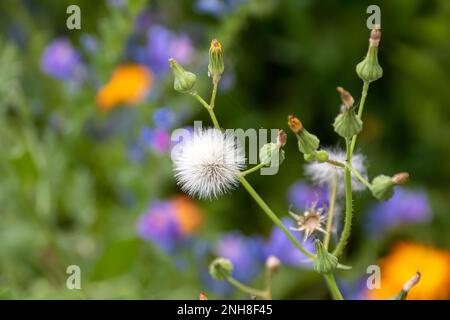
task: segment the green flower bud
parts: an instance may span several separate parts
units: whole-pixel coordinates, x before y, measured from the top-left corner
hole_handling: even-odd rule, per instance
[[[383,73],[383,69],[378,62],[378,50],[379,42],[381,37],[381,33],[379,27],[376,27],[372,30],[369,41],[369,46],[367,54],[363,61],[360,62],[356,67],[356,71],[360,79],[366,82],[371,82],[376,80],[382,77]]]
[[[324,150],[319,150],[318,152],[317,150],[316,157],[317,161],[322,162],[322,163],[328,161],[329,157],[328,152]]]
[[[339,134],[342,137],[346,139],[351,139],[355,135],[361,132],[363,123],[361,119],[355,114],[354,108],[349,108],[343,105],[343,111],[336,117],[333,125],[335,132]]]
[[[317,257],[314,261],[314,270],[319,273],[323,274],[332,273],[336,268],[338,264],[338,258],[327,251],[324,247],[321,241],[317,239],[316,241],[315,239],[315,245]]]
[[[310,154],[304,154],[304,157],[305,161],[310,162],[315,161],[316,159],[316,154],[314,153]]]
[[[263,145],[260,150],[259,152],[260,162],[267,166],[271,163],[273,157],[279,157],[279,164],[280,164],[284,161],[285,157],[284,150],[280,149],[279,145],[274,143],[268,143],[264,145]]]
[[[420,280],[421,276],[421,274],[420,272],[416,272],[416,274],[406,282],[402,288],[399,293],[398,293],[393,297],[392,297],[388,300],[404,300],[406,299],[409,292],[415,285],[417,285]]]
[[[209,268],[209,272],[212,277],[216,280],[224,280],[229,277],[231,276],[233,270],[233,266],[230,260],[223,258],[217,258],[210,264]]]
[[[394,186],[395,184],[391,177],[383,175],[380,175],[373,179],[371,191],[374,197],[379,200],[387,200],[392,197],[392,196],[394,192]]]
[[[209,51],[209,63],[208,68],[209,76],[213,78],[214,81],[218,81],[218,80],[224,71],[223,52],[221,44],[216,38],[211,41],[211,45]]]
[[[314,154],[317,149],[318,149],[320,141],[316,136],[310,133],[305,129],[300,121],[296,116],[290,115],[288,118],[288,124],[292,131],[296,134],[298,141],[298,146],[300,151],[304,154]]]
[[[169,64],[171,68],[174,75],[174,89],[179,92],[186,93],[192,92],[196,81],[196,75],[192,73],[187,71],[179,65],[174,58],[169,59]]]

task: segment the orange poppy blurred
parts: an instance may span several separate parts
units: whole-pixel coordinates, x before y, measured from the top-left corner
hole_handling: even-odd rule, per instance
[[[421,278],[418,284],[412,288],[408,294],[407,299],[416,300],[427,300],[448,299],[450,296],[450,251],[437,249],[432,247],[410,242],[402,242],[395,245],[389,254],[381,260],[381,289],[368,290],[368,296],[372,299],[386,299],[395,296],[401,289],[406,281],[418,271],[421,272]]]
[[[151,71],[142,65],[136,64],[119,65],[114,71],[110,80],[98,90],[96,100],[97,104],[100,109],[107,111],[121,104],[136,105],[144,100],[150,89],[153,81],[153,77]]]
[[[175,214],[179,223],[181,230],[183,234],[190,235],[194,233],[199,230],[203,222],[203,220],[200,208],[195,204],[193,200],[185,196],[178,196],[172,200],[173,205],[175,209]]]

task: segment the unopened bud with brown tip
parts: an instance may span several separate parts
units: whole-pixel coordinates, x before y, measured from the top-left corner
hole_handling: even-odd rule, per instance
[[[204,292],[200,292],[199,296],[199,300],[208,300],[208,299],[205,293]]]
[[[285,131],[283,130],[279,130],[277,138],[277,145],[280,147],[284,147],[287,141],[287,135]]]
[[[398,293],[393,297],[392,297],[388,300],[405,300],[410,290],[419,283],[421,277],[421,273],[420,272],[416,272],[416,274],[405,283],[399,293]]]
[[[380,29],[381,29],[379,25],[377,25],[372,29],[369,40],[369,45],[372,46],[378,47],[381,37],[381,33]]]
[[[354,103],[354,99],[351,94],[342,87],[337,87],[337,90],[340,95],[341,95],[341,99],[345,107],[349,108],[353,107]]]
[[[281,264],[280,260],[276,257],[271,255],[266,260],[266,264],[265,262],[266,267],[270,272],[274,272],[278,270]]]
[[[288,124],[290,128],[294,133],[298,133],[303,127],[303,126],[300,120],[296,117],[292,115],[289,115],[288,118]]]
[[[395,174],[392,178],[392,182],[397,185],[402,185],[408,182],[410,177],[409,173],[405,172]]]

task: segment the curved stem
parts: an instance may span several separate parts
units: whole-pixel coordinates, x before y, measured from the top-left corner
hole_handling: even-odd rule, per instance
[[[272,221],[279,227],[292,242],[302,253],[312,259],[316,259],[315,255],[306,250],[295,238],[287,229],[282,223],[280,219],[276,215],[264,201],[249,183],[242,175],[239,179],[241,183],[247,191],[254,199],[255,201]]]
[[[260,164],[256,165],[253,167],[245,171],[241,172],[241,176],[245,176],[259,170],[260,169],[266,165],[263,163],[258,163]]]
[[[337,285],[334,277],[333,274],[324,274],[324,277],[332,296],[334,300],[344,300],[344,299]]]
[[[335,175],[332,182],[330,198],[329,202],[328,219],[327,224],[326,233],[324,237],[324,246],[326,250],[328,250],[330,239],[332,226],[333,222],[333,218],[335,203],[336,198],[337,182],[337,175]]]
[[[270,293],[266,290],[259,290],[248,286],[240,282],[234,278],[230,276],[229,275],[226,279],[229,283],[246,294],[258,296],[266,300],[270,300]]]
[[[348,166],[348,168],[358,179],[370,189],[371,189],[372,185],[358,172],[360,171],[358,171],[351,166]]]
[[[364,82],[361,97],[361,98],[358,111],[357,116],[361,119],[368,91],[369,87],[369,82],[365,81]],[[356,143],[357,135],[356,135],[352,137],[351,146],[351,152],[353,153]]]
[[[349,167],[351,160],[352,154],[351,147],[350,143],[347,143],[347,161],[346,159],[347,166],[345,170],[345,192],[346,206],[344,226],[340,239],[334,251],[333,250],[333,255],[338,256],[341,254],[347,243],[350,233],[353,213],[352,208],[352,192],[351,177],[351,173]]]

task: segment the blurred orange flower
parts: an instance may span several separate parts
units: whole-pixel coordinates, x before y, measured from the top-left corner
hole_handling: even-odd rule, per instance
[[[390,254],[383,258],[380,263],[381,271],[381,289],[368,290],[368,294],[371,299],[387,299],[397,294],[401,289],[406,281],[418,271],[420,271],[422,276],[418,284],[412,288],[406,299],[417,300],[427,300],[448,299],[450,296],[450,251],[446,250],[440,250],[432,247],[410,242],[402,242],[396,244],[392,249]]]
[[[133,105],[143,101],[149,91],[152,84],[153,78],[150,70],[143,66],[138,64],[127,64],[116,67],[109,82],[100,88],[97,94],[96,101],[99,108],[106,111],[122,103]]]
[[[177,218],[183,234],[189,235],[194,233],[199,230],[203,222],[203,220],[200,208],[195,204],[193,200],[185,196],[179,196],[172,200],[175,209],[175,213]]]

